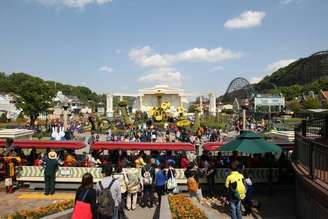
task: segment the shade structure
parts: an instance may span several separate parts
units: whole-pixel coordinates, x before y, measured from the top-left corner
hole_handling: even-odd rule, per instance
[[[86,146],[87,145],[83,142],[79,141],[59,141],[41,140],[14,140],[13,145],[16,147],[26,149],[33,149],[31,148],[40,149],[75,149],[80,149]],[[2,139],[0,139],[0,148],[4,148],[6,143],[6,140]]]
[[[256,153],[268,153],[266,152],[278,153],[282,151],[281,147],[277,145],[267,141],[262,138],[257,134],[251,131],[241,131],[241,132],[240,136],[221,147],[217,150],[224,151],[235,151],[253,154]]]
[[[204,144],[203,145],[203,150],[210,151],[214,151],[218,150],[218,148],[222,147],[225,143],[226,142],[218,141],[216,142],[208,142]]]
[[[161,150],[182,151],[194,151],[195,149],[194,145],[187,143],[163,143],[143,142],[95,142],[91,147],[92,150]]]

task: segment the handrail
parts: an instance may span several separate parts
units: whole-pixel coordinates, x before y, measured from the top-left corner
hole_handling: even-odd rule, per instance
[[[295,128],[295,145],[294,162],[299,164],[305,168],[308,172],[308,176],[311,180],[318,179],[328,184],[328,124],[328,117],[326,116],[322,118],[313,119],[309,120],[303,120],[299,126]]]

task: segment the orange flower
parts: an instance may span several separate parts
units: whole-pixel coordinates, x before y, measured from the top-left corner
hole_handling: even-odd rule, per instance
[[[173,219],[187,219],[185,218],[192,219],[207,219],[207,218],[203,211],[195,206],[193,204],[191,200],[184,196],[185,195],[179,194],[181,195],[172,195],[168,197]]]

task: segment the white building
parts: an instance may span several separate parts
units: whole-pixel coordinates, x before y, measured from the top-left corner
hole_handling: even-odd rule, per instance
[[[132,108],[132,112],[139,111],[145,112],[149,112],[153,108],[160,107],[162,103],[170,103],[171,107],[168,111],[173,114],[176,113],[178,108],[181,107],[186,110],[189,104],[188,97],[200,97],[200,101],[202,105],[201,98],[202,94],[193,94],[185,93],[183,89],[176,88],[170,87],[166,85],[156,85],[155,87],[144,89],[139,89],[136,94],[112,93],[107,94],[107,106],[106,108],[107,116],[110,117],[113,115],[113,96],[119,96],[121,100],[125,97],[135,97],[136,99],[134,103]],[[210,105],[209,109],[211,113],[215,114],[217,110],[216,107],[216,95],[211,93],[209,94],[210,101]]]
[[[10,119],[14,119],[15,121],[19,115],[21,111],[21,110],[16,108],[15,103],[15,101],[13,97],[7,94],[3,94],[1,95],[0,96],[0,112],[2,113],[6,113],[7,118]]]
[[[166,85],[158,85],[154,87],[146,89],[141,89],[138,91],[139,95],[135,102],[133,106],[134,111],[138,110],[147,112],[154,107],[160,107],[162,103],[170,103],[171,105],[170,112],[173,113],[177,111],[178,107],[181,107],[186,108],[188,104],[187,96],[185,95],[183,90],[181,89],[175,88],[171,88]]]
[[[69,107],[68,110],[73,113],[78,114],[81,110],[81,104],[78,98],[76,97],[69,97],[63,94],[62,91],[58,91],[56,95],[53,99],[54,102],[58,103],[57,105],[58,107],[62,107],[63,105],[67,105]]]

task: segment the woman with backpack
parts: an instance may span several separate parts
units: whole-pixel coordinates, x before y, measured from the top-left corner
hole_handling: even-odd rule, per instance
[[[163,163],[161,163],[159,167],[159,169],[156,173],[155,177],[156,189],[158,197],[158,201],[159,207],[161,204],[161,196],[164,195],[165,191],[166,177],[165,170],[165,164]]]
[[[143,178],[143,194],[142,207],[146,207],[153,208],[154,199],[153,192],[153,185],[155,177],[155,169],[154,165],[151,164],[151,161],[148,157],[146,160],[147,163],[146,166],[142,167],[141,172],[141,174]],[[149,204],[148,206],[148,202],[149,200]]]
[[[96,219],[97,217],[97,211],[96,202],[97,196],[96,192],[93,188],[93,176],[89,173],[85,173],[82,178],[82,182],[76,193],[75,200],[75,205],[73,213],[71,219],[78,219],[82,218],[87,219]]]
[[[168,163],[168,169],[166,173],[167,183],[167,189],[168,193],[173,193],[174,190],[177,189],[177,182],[175,176],[176,178],[176,172],[174,168],[174,162],[173,162],[169,160]]]

